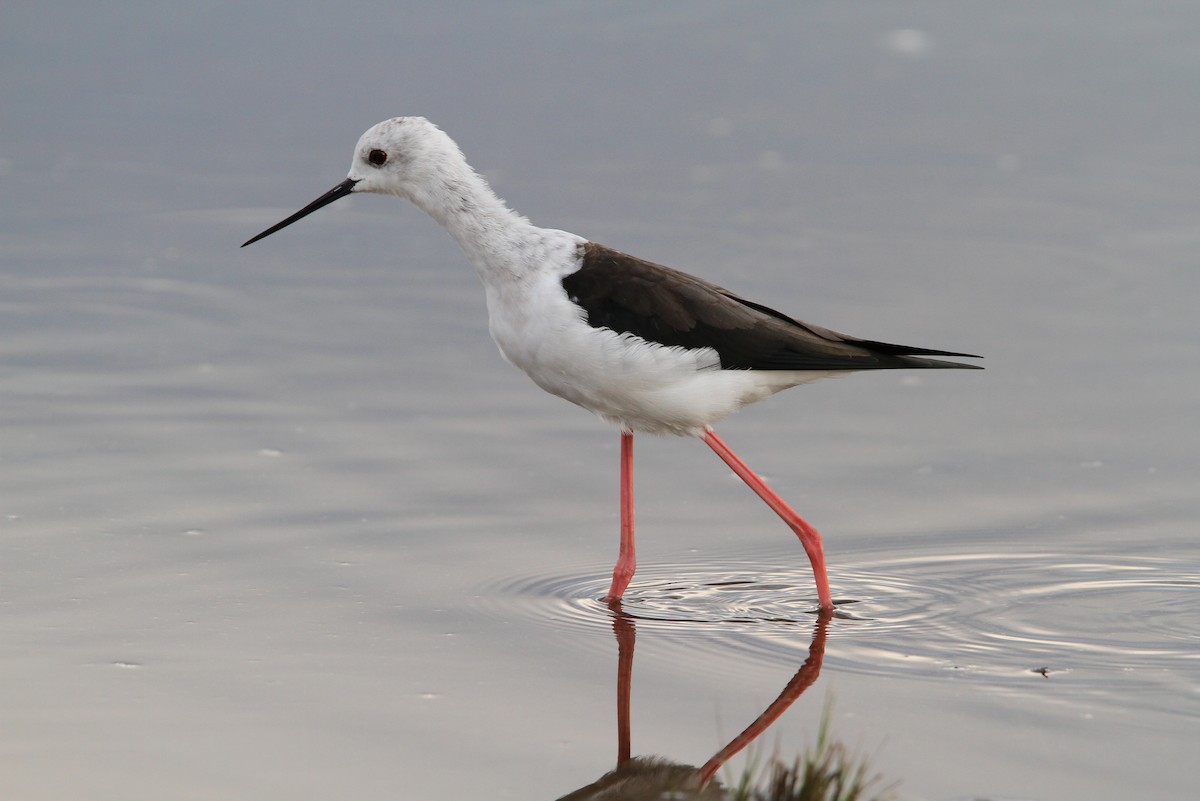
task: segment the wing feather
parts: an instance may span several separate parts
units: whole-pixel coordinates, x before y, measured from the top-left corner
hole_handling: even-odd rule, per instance
[[[979,358],[970,354],[913,347],[856,338],[797,320],[773,309],[745,299],[717,285],[673,269],[647,261],[590,242],[582,245],[581,268],[561,280],[568,297],[585,311],[588,323],[669,346],[715,349],[724,369],[787,370],[847,370],[904,368],[979,368],[973,365],[922,358],[928,356]]]

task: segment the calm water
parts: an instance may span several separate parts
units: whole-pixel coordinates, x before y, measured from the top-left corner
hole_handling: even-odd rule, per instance
[[[556,798],[594,781],[616,762],[618,637],[602,596],[616,548],[617,436],[579,410],[543,394],[499,359],[486,333],[481,289],[453,242],[415,210],[389,198],[351,198],[244,252],[237,244],[342,180],[359,133],[386,116],[423,113],[443,126],[511,203],[537,221],[700,274],[809,320],[864,336],[986,354],[985,373],[861,375],[795,389],[728,420],[721,434],[825,535],[834,597],[850,602],[828,628],[821,676],[756,745],[758,756],[811,744],[827,702],[833,734],[867,755],[907,800],[1191,798],[1200,733],[1200,346],[1199,193],[1200,11],[1187,4],[1061,3],[1048,7],[885,3],[735,10],[722,4],[491,5],[314,7],[39,4],[6,9],[0,47],[0,581],[0,795],[13,799]],[[623,610],[637,634],[631,700],[631,751],[699,766],[764,709],[803,666],[814,638],[812,575],[793,537],[699,442],[638,439],[639,572]]]

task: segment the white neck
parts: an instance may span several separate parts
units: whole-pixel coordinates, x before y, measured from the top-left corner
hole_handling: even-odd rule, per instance
[[[539,231],[528,220],[507,207],[481,176],[474,172],[455,147],[455,152],[445,152],[438,158],[429,159],[427,176],[411,184],[410,199],[445,228],[458,243],[485,282],[499,278],[513,278],[519,275],[518,255],[522,243]]]

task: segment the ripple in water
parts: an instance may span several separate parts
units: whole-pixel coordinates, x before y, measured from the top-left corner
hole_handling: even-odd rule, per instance
[[[1138,702],[1178,704],[1181,697],[1200,706],[1200,566],[1149,557],[979,552],[975,553],[889,555],[831,567],[830,580],[839,609],[829,635],[826,669],[938,679],[984,679],[990,684],[1027,686],[1030,681],[1057,680],[1094,694],[1141,693]],[[785,570],[764,560],[702,564],[648,565],[640,568],[621,609],[636,620],[639,634],[648,634],[673,647],[686,646],[688,665],[728,671],[731,657],[743,664],[795,665],[804,659],[817,602],[807,564]],[[589,629],[599,634],[584,639],[586,647],[610,650],[611,611],[601,600],[609,583],[607,568],[587,574],[515,578],[487,589],[487,602],[497,611],[531,616],[552,626]]]

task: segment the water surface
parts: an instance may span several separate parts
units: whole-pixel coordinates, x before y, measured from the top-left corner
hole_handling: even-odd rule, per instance
[[[137,6],[104,11],[67,3],[7,11],[0,49],[6,110],[0,129],[0,710],[0,786],[8,798],[556,798],[593,781],[615,765],[618,643],[602,596],[617,546],[617,436],[579,410],[543,394],[499,359],[486,333],[482,292],[454,243],[416,211],[391,198],[350,198],[245,251],[236,245],[341,180],[360,131],[388,115],[425,114],[443,126],[515,206],[536,221],[699,274],[817,323],[869,337],[985,354],[984,373],[859,375],[784,392],[725,423],[721,434],[825,535],[838,617],[829,623],[821,676],[760,741],[758,753],[792,753],[813,742],[827,700],[832,729],[912,799],[1188,798],[1200,719],[1200,600],[1197,273],[1196,12],[1186,5],[1061,3],[1049,8],[890,3],[732,10],[721,4],[417,7]],[[774,699],[810,656],[816,600],[805,558],[791,534],[699,442],[637,439],[639,571],[623,609],[638,629],[630,702],[632,752],[701,765]]]

